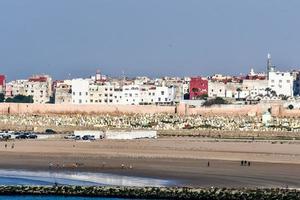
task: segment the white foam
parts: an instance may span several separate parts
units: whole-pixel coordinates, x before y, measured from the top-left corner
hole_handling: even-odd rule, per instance
[[[60,184],[77,184],[81,183],[84,185],[102,185],[125,186],[138,186],[142,187],[149,186],[157,186],[157,187],[169,185],[170,181],[158,179],[138,177],[134,177],[118,175],[101,173],[75,172],[77,173],[71,172],[60,172],[34,171],[12,170],[0,170],[0,177],[13,178],[19,178],[31,180],[36,181],[42,181],[52,183],[56,182]]]

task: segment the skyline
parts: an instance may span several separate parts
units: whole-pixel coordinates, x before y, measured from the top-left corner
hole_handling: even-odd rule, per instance
[[[17,79],[35,74],[46,73],[58,79],[67,79],[69,72],[72,77],[84,77],[95,73],[96,69],[109,76],[122,76],[122,70],[128,77],[143,75],[151,77],[174,76],[193,76],[200,75],[205,76],[216,73],[229,74],[246,73],[252,68],[258,72],[266,70],[266,55],[271,52],[273,62],[280,70],[284,71],[299,66],[300,60],[297,53],[300,49],[299,40],[300,29],[296,20],[300,15],[297,11],[300,2],[293,0],[288,3],[279,0],[271,1],[245,1],[231,0],[223,2],[217,0],[209,1],[195,1],[184,2],[177,0],[155,1],[148,1],[126,0],[122,1],[92,0],[87,1],[69,0],[40,2],[36,0],[19,1],[15,0],[2,0],[0,4],[0,59],[0,73],[6,74],[8,79]]]

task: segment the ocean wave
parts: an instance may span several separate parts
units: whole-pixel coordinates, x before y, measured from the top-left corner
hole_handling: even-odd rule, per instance
[[[170,180],[155,179],[153,178],[135,177],[119,175],[102,173],[76,172],[62,172],[40,171],[36,171],[14,170],[5,170],[1,169],[0,172],[0,184],[7,185],[6,182],[15,182],[14,186],[15,185],[24,184],[22,183],[27,182],[37,185],[43,183],[42,185],[52,185],[55,183],[59,184],[74,185],[97,185],[120,186],[138,186],[142,187],[151,186],[156,186],[158,187],[163,186],[167,186],[170,184]]]

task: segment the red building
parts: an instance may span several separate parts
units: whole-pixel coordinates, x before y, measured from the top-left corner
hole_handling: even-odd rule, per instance
[[[190,94],[190,99],[198,99],[201,95],[209,93],[208,92],[208,80],[201,77],[192,77],[190,81],[190,86],[189,90]]]
[[[0,86],[5,86],[5,76],[4,75],[0,75]]]
[[[0,74],[0,93],[4,93],[5,91],[5,76]]]

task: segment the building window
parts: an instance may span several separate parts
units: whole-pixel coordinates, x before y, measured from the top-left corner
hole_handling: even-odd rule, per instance
[[[161,91],[161,95],[164,95],[164,91]]]
[[[79,92],[79,96],[83,95],[81,94],[83,93]]]

